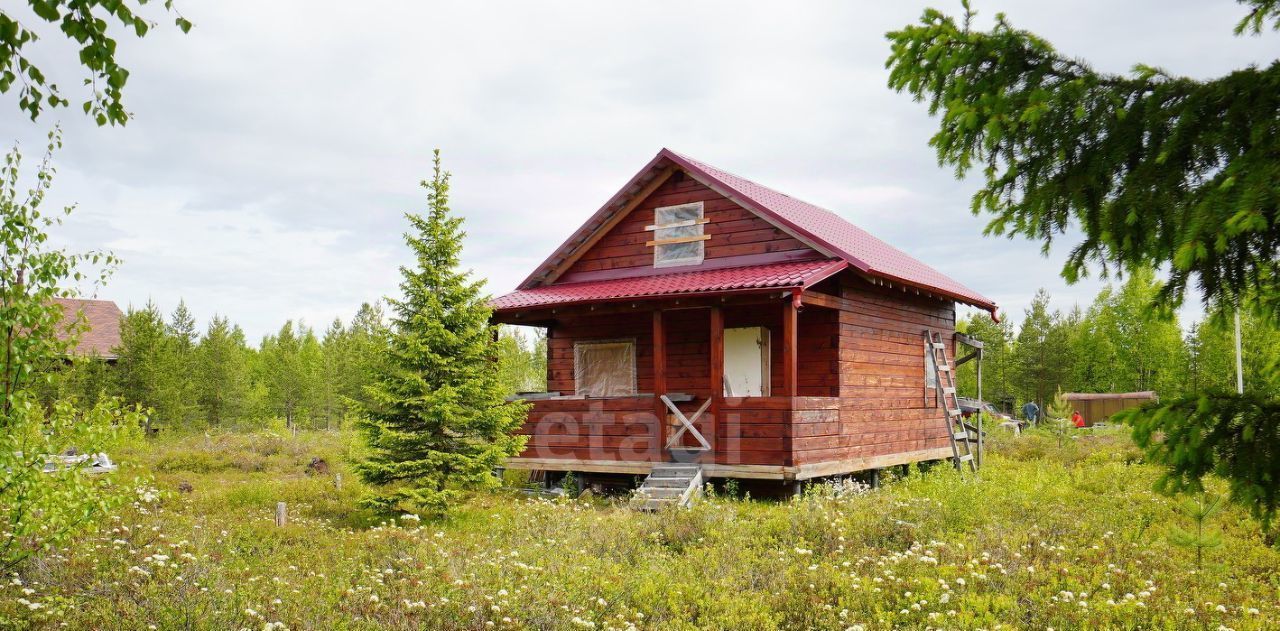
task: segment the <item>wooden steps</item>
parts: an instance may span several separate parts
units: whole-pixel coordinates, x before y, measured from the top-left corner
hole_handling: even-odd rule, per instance
[[[701,464],[665,463],[655,466],[649,475],[637,490],[635,497],[635,507],[642,510],[654,511],[672,507],[687,507],[702,494],[703,474]]]

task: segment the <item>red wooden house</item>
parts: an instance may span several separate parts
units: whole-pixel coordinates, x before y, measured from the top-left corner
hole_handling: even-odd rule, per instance
[[[954,456],[951,432],[944,411],[926,333],[940,333],[948,357],[954,357],[956,302],[995,312],[994,302],[829,212],[665,148],[512,292],[493,300],[495,322],[546,327],[548,334],[548,393],[526,396],[534,406],[523,431],[530,436],[526,450],[507,466],[537,470],[645,474],[670,461],[694,461],[705,477],[759,478],[792,481]]]

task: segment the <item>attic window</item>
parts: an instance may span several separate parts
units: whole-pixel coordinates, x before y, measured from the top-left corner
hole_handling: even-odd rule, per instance
[[[654,239],[646,244],[654,249],[654,267],[666,267],[700,264],[704,258],[704,243],[711,236],[704,234],[704,226],[707,222],[703,215],[703,202],[696,202],[682,205],[655,208],[655,224],[645,228],[654,232]]]

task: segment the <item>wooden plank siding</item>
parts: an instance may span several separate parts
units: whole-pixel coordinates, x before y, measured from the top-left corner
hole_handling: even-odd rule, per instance
[[[912,452],[930,452],[949,447],[946,420],[932,390],[926,391],[924,329],[940,331],[948,344],[948,357],[954,357],[955,304],[876,286],[852,275],[842,278],[837,289],[840,300],[834,301],[838,320],[839,430],[795,441],[794,462],[799,465],[833,461],[865,459]]]
[[[549,329],[547,375],[548,390],[574,394],[574,346],[575,342],[620,339],[635,339],[638,393],[654,392],[652,317],[650,312],[595,314],[579,310],[557,315],[556,325]],[[710,328],[709,309],[665,310],[667,391],[689,393],[703,399],[710,394]],[[822,309],[806,309],[799,314],[798,339],[798,396],[837,396],[840,384],[838,370],[839,324],[836,312]],[[782,304],[781,300],[766,304],[723,307],[725,328],[764,326],[771,332],[771,384],[783,383]]]
[[[778,297],[756,304],[730,304],[720,307],[725,327],[762,326],[770,331],[772,397],[723,398],[717,416],[709,413],[694,423],[715,448],[708,462],[727,467],[783,467],[768,475],[831,475],[869,467],[942,457],[949,446],[945,416],[926,387],[923,329],[941,331],[953,358],[955,304],[877,286],[850,274],[825,288],[837,293],[820,299],[829,308],[807,305],[797,315],[797,396],[783,396],[784,369],[782,335],[785,299]],[[548,390],[574,394],[574,344],[581,341],[627,339],[635,340],[638,396],[603,399],[538,400],[522,432],[531,437],[522,458],[541,463],[563,458],[567,462],[651,463],[666,460],[661,448],[662,433],[654,391],[654,313],[639,307],[632,311],[594,312],[586,306],[556,312],[548,337]],[[679,406],[689,414],[711,396],[711,308],[695,308],[663,310],[661,326],[665,339],[666,392],[690,393],[695,399]]]
[[[517,433],[528,436],[526,447],[520,457],[528,458],[633,461],[638,462],[651,462],[659,446],[657,442],[658,432],[652,397],[620,397],[601,399],[567,399],[534,401],[528,419]]]
[[[750,211],[689,177],[678,172],[632,210],[630,214],[613,227],[569,268],[560,282],[571,282],[576,275],[607,270],[648,270],[653,268],[653,248],[645,245],[654,237],[654,232],[645,230],[646,226],[655,225],[655,208],[694,202],[703,202],[704,217],[710,221],[704,225],[704,234],[711,236],[705,243],[705,259],[758,255],[771,253],[810,254],[817,258],[819,254]]]
[[[666,458],[659,448],[657,419],[652,412],[652,396],[600,399],[533,400],[530,415],[518,433],[530,437],[521,458],[593,460],[628,462],[659,462]],[[726,465],[792,466],[792,442],[810,440],[839,425],[839,400],[834,397],[725,397],[720,420],[705,417],[694,423],[713,445],[715,456],[708,461]]]
[[[548,390],[574,395],[574,343],[621,339],[636,341],[637,392],[648,396],[605,399],[534,401],[534,409],[522,432],[532,437],[523,457],[547,457],[533,452],[553,450],[556,457],[587,459],[594,447],[596,457],[617,451],[609,459],[627,461],[647,458],[645,451],[657,449],[657,440],[640,440],[639,435],[658,436],[655,418],[653,312],[594,313],[582,308],[559,313],[548,335]],[[694,424],[716,446],[716,463],[786,465],[790,459],[791,400],[785,397],[727,397],[722,401],[719,424],[711,412]],[[698,408],[711,393],[710,308],[664,310],[661,324],[665,338],[666,391],[692,394],[695,400],[679,405],[688,415]],[[798,314],[798,397],[793,401],[828,401],[831,412],[837,411],[839,332],[838,315],[832,310],[810,309]],[[777,388],[783,381],[782,337],[783,299],[760,304],[726,306],[721,309],[725,327],[763,326],[771,332],[770,382]],[[566,418],[573,412],[599,420],[602,412],[609,419],[598,422]],[[597,411],[594,406],[602,402],[608,406]]]

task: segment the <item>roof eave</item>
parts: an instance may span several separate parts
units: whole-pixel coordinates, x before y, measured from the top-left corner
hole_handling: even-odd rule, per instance
[[[995,321],[999,323],[997,312],[998,306],[991,300],[980,300],[954,292],[930,286],[925,286],[919,283],[910,281],[894,276],[877,272],[873,270],[866,274],[874,277],[931,294],[950,299],[954,301],[987,311]]]
[[[512,307],[495,307],[491,309],[495,315],[506,315],[526,311],[553,309],[591,304],[614,303],[633,301],[645,301],[669,299],[700,298],[728,295],[766,294],[792,291],[804,288],[803,282],[791,284],[763,287],[725,289],[667,293],[652,293],[630,296],[603,298],[587,298]]]

